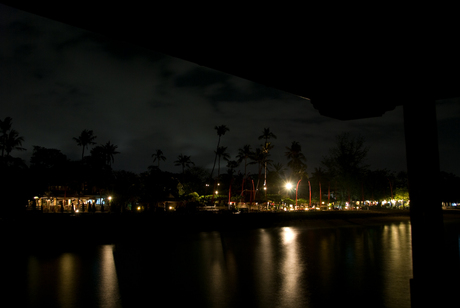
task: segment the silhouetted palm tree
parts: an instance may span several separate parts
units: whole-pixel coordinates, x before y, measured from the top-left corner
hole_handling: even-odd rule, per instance
[[[0,120],[0,140],[1,156],[4,157],[6,151],[7,157],[9,154],[12,150],[24,150],[26,149],[21,147],[24,140],[15,129],[11,130],[12,124],[12,117],[7,117],[3,120],[4,121]]]
[[[116,145],[110,143],[112,142],[108,141],[105,145],[102,146],[104,157],[105,155],[106,164],[109,166],[111,166],[114,161],[114,155],[121,153],[115,150],[119,147]]]
[[[72,137],[74,138],[72,139],[76,141],[78,146],[82,146],[82,160],[84,156],[85,147],[87,150],[88,146],[88,145],[92,145],[97,144],[93,141],[98,137],[93,135],[93,132],[94,131],[85,129],[81,132],[80,136],[76,137]]]
[[[269,170],[271,171],[270,174],[272,174],[271,179],[274,180],[275,183],[278,183],[277,188],[278,186],[278,194],[280,194],[280,190],[282,186],[282,179],[286,178],[285,177],[284,171],[287,170],[282,163],[274,163],[273,165],[272,163],[273,170]]]
[[[268,152],[274,147],[267,141],[271,138],[276,139],[277,137],[270,130],[270,128],[264,128],[263,134],[257,138],[260,140],[264,138],[265,142],[263,146],[263,150],[268,154]],[[265,162],[264,167],[264,186],[266,186],[267,185],[266,180],[267,182],[267,162]]]
[[[244,175],[245,178],[247,174],[247,159],[250,158],[253,153],[252,154],[251,146],[247,144],[241,148],[239,149],[237,157],[239,162],[241,163],[244,159],[245,164]]]
[[[228,172],[230,175],[233,175],[235,171],[235,169],[239,166],[239,162],[234,160],[227,160],[227,164]]]
[[[190,168],[190,167],[195,165],[191,160],[190,156],[189,156],[181,154],[177,157],[179,158],[174,162],[175,166],[182,166],[182,172],[184,175],[185,169],[185,167]]]
[[[258,191],[261,176],[263,167],[267,164],[271,164],[272,160],[269,159],[269,152],[264,149],[264,147],[260,148],[257,148],[256,150],[250,158],[254,161],[249,164],[257,164],[258,166],[258,179],[256,187],[256,193]]]
[[[2,152],[2,157],[4,156],[5,146],[6,146],[5,141],[6,143],[8,133],[11,128],[12,124],[12,118],[10,117],[6,117],[4,121],[0,120],[0,134],[1,132],[0,139],[0,145]]]
[[[212,178],[215,167],[215,166],[217,159],[217,149],[219,148],[220,144],[221,136],[225,134],[230,129],[225,125],[221,125],[219,126],[215,126],[215,128],[214,128],[217,132],[219,138],[218,139],[217,147],[215,153],[216,153],[214,162],[210,177],[211,178]]]
[[[305,160],[306,160],[305,156],[301,152],[301,148],[300,144],[296,141],[292,141],[291,147],[286,147],[287,151],[286,153],[285,151],[285,156],[289,159],[288,164],[288,165],[291,169],[294,175],[295,174],[300,174],[304,172],[305,172],[306,166]]]
[[[161,160],[164,161],[166,160],[166,158],[163,154],[163,153],[159,148],[153,155],[152,153],[153,161],[153,162],[157,161],[158,163],[158,169],[160,166],[160,162]]]
[[[270,131],[270,128],[264,128],[263,133],[262,135],[258,137],[259,140],[264,139],[266,144],[268,141],[268,140],[272,138],[275,139],[277,138],[276,135],[272,134],[274,133]]]
[[[218,157],[218,173],[217,178],[219,178],[220,174],[220,162],[221,158],[222,158],[227,161],[229,160],[230,156],[226,151],[227,149],[227,147],[219,146],[215,152]]]
[[[237,157],[238,158],[238,162],[241,163],[244,159],[244,175],[242,180],[241,191],[241,195],[243,195],[244,191],[245,183],[247,176],[247,172],[248,158],[252,158],[251,157],[253,154],[252,150],[250,145],[246,144],[241,148],[239,149]]]
[[[12,150],[18,150],[23,151],[27,149],[23,148],[22,147],[22,143],[25,139],[21,136],[19,136],[19,133],[15,130],[13,129],[8,132],[4,138],[2,135],[2,158],[3,156],[3,149],[6,153],[6,156],[10,156],[9,155]]]

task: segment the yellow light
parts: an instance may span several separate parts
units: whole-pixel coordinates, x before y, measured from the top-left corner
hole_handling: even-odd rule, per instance
[[[218,191],[215,191],[216,196],[218,193]]]
[[[142,208],[140,206],[136,209],[140,210]]]
[[[286,183],[286,188],[288,189],[292,189],[293,185],[290,183]]]

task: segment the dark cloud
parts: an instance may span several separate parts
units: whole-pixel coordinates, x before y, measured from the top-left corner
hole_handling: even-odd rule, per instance
[[[175,79],[175,86],[180,87],[207,88],[211,85],[217,83],[225,83],[230,77],[227,75],[211,69],[202,68],[200,67],[196,67]]]
[[[309,100],[175,58],[121,42],[112,41],[95,34],[14,10],[0,5],[0,118],[11,116],[15,127],[25,139],[26,152],[13,154],[29,159],[34,145],[59,149],[71,159],[79,159],[81,151],[72,138],[78,136],[83,129],[92,129],[97,137],[96,142],[101,144],[110,141],[118,146],[120,154],[116,156],[114,168],[143,172],[152,162],[151,155],[158,149],[162,149],[168,160],[161,165],[168,171],[181,171],[173,164],[179,154],[189,155],[197,166],[212,168],[217,138],[214,126],[226,124],[231,130],[222,137],[221,144],[227,147],[232,159],[236,157],[239,148],[248,143],[254,149],[263,143],[258,138],[267,127],[278,136],[273,141],[272,160],[286,164],[285,151],[292,141],[299,141],[306,156],[310,172],[319,167],[322,158],[334,144],[336,134],[347,131],[354,135],[362,135],[370,148],[368,160],[374,168],[386,168],[397,171],[405,169],[405,156],[402,108],[387,112],[383,117],[344,122],[320,116]],[[442,165],[457,174],[455,155],[458,151],[458,120],[460,113],[458,99],[439,103],[438,110]]]

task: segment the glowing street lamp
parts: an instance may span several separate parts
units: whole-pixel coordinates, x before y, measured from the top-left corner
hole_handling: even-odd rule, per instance
[[[111,211],[111,204],[112,196],[109,196],[108,199],[109,203],[108,201],[109,205],[109,206],[108,210]]]
[[[288,197],[290,198],[289,193],[293,186],[292,183],[287,182],[285,185],[286,190],[287,188],[288,193]]]

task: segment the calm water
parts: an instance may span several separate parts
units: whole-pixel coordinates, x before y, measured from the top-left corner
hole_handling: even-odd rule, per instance
[[[10,284],[6,287],[2,301],[8,303],[5,307],[11,307],[11,303],[15,303],[14,307],[122,307],[113,255],[113,246],[107,245],[81,249],[55,249],[51,248],[38,252],[32,253],[10,262],[10,270],[6,269]],[[9,266],[3,262],[2,266]],[[12,301],[6,299],[13,297]]]
[[[410,307],[409,280],[412,276],[411,267],[410,224],[406,222],[372,227],[356,227],[321,229],[307,229],[299,227],[290,227],[250,230],[235,232],[206,232],[184,235],[158,234],[158,238],[141,247],[132,244],[95,246],[91,248],[65,250],[44,250],[16,258],[13,265],[16,269],[8,271],[10,283],[3,299],[14,296],[18,306],[37,307],[129,307],[148,306],[171,307],[181,306],[216,307],[327,307],[339,304],[357,307]]]

